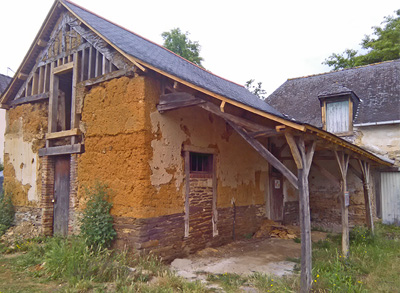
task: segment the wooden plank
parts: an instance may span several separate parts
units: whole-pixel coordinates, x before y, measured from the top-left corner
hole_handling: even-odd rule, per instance
[[[53,74],[62,74],[71,71],[73,69],[74,63],[72,62],[68,62],[70,63],[67,63],[60,65],[52,69]]]
[[[226,101],[222,101],[220,105],[220,110],[221,112],[225,112],[224,108],[226,103]]]
[[[12,101],[10,103],[11,106],[22,105],[20,104],[31,103],[36,102],[48,99],[49,98],[49,94],[47,93],[43,93],[37,95],[20,98]]]
[[[165,112],[166,111],[174,110],[182,108],[194,106],[204,103],[206,103],[206,101],[198,99],[194,100],[192,100],[177,102],[173,102],[166,104],[161,104],[157,105],[157,110],[161,113]]]
[[[36,95],[39,93],[38,90],[39,80],[39,76],[37,72],[34,72],[33,74],[32,81],[32,85],[31,94],[30,94],[31,96]]]
[[[185,158],[185,207],[185,213],[184,217],[185,227],[184,235],[185,237],[189,237],[189,216],[190,208],[189,204],[190,184],[190,152],[186,150],[184,154]]]
[[[227,119],[227,122],[240,135],[269,163],[283,174],[294,187],[298,190],[298,181],[296,176],[284,165],[257,140],[253,138],[244,130],[239,126]]]
[[[218,219],[217,200],[217,156],[215,153],[213,156],[213,180],[212,185],[213,191],[212,200],[212,223],[213,233],[213,237],[218,236],[218,225],[217,227]]]
[[[44,66],[40,66],[42,67],[39,67],[39,72],[38,89],[38,94],[40,94],[44,92]]]
[[[84,150],[83,144],[75,144],[73,145],[66,145],[62,146],[48,147],[40,149],[39,150],[39,156],[53,156],[58,155],[71,154],[82,153]]]
[[[57,116],[58,104],[59,82],[59,78],[54,74],[53,73],[54,67],[54,63],[51,63],[51,68],[50,83],[49,104],[49,108],[48,131],[51,132],[56,132],[57,128]]]
[[[93,55],[93,47],[89,47],[89,54],[88,71],[88,79],[92,78],[93,76],[94,78],[93,70],[94,72]]]
[[[80,129],[76,128],[72,129],[63,131],[48,133],[46,133],[46,139],[56,139],[60,138],[73,136],[76,135],[80,135],[81,133]]]
[[[193,95],[186,92],[172,92],[174,93],[164,94],[160,95],[159,101],[159,105],[167,104],[175,102],[183,102],[192,100],[199,101],[205,101],[198,98],[197,98]]]
[[[27,80],[28,78],[28,74],[27,74],[20,72],[19,74],[18,72],[17,78],[21,80]]]
[[[361,170],[362,176],[363,185],[364,197],[366,216],[366,222],[368,227],[371,231],[372,234],[374,234],[374,225],[372,211],[371,200],[372,196],[372,192],[370,176],[370,164],[367,162],[358,159],[358,162]]]
[[[290,148],[292,155],[297,167],[297,169],[303,169],[303,165],[302,160],[298,147],[292,134],[288,132],[285,132],[285,136],[288,144]]]
[[[77,51],[73,56],[73,67],[72,82],[71,103],[71,108],[70,127],[68,128],[73,129],[78,128],[79,124],[79,116],[76,109],[77,105],[76,96],[76,85],[77,85],[80,74],[80,66],[79,68],[80,60],[79,54]],[[71,141],[72,145],[76,143],[76,137],[72,137]]]
[[[133,76],[133,71],[130,69],[122,69],[120,70],[114,71],[107,74],[103,76],[101,76],[97,78],[84,81],[83,80],[83,85],[86,86],[92,86],[109,80],[123,76]]]

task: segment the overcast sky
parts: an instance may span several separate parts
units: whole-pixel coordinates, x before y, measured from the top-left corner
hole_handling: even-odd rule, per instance
[[[256,1],[214,0],[191,1],[187,0],[138,1],[106,0],[75,0],[74,2],[157,43],[162,44],[161,32],[177,27],[184,31],[189,31],[191,40],[199,42],[202,47],[201,55],[204,59],[204,67],[214,73],[240,84],[252,78],[262,82],[269,95],[288,78],[298,77],[331,70],[320,63],[333,52],[339,53],[348,48],[359,48],[359,44],[364,35],[372,32],[371,26],[380,24],[385,16],[394,14],[395,10],[400,9],[400,2],[392,0],[371,1],[367,0],[303,1],[298,0],[274,1],[260,0]],[[11,75],[18,67],[30,46],[51,7],[53,0],[29,0],[7,1],[1,0],[0,5],[0,37],[1,41],[0,52],[0,73]]]

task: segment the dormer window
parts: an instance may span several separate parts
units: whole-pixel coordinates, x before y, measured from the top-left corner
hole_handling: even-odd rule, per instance
[[[355,114],[355,110],[359,102],[359,99],[354,92],[340,85],[335,84],[330,87],[328,91],[325,91],[318,96],[321,106],[323,129],[334,134],[344,136],[352,134],[353,128],[353,121]]]
[[[352,121],[351,112],[349,110],[351,102],[347,99],[348,100],[330,101],[325,101],[326,115],[326,131],[334,133],[344,133],[348,132],[352,130],[350,121]]]

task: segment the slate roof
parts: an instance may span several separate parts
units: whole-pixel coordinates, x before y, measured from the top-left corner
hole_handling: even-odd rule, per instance
[[[167,73],[171,74],[188,82],[217,94],[268,113],[283,117],[282,114],[248,91],[245,87],[229,81],[211,73],[178,56],[165,48],[154,43],[107,20],[98,16],[71,2],[65,0],[62,2],[80,18],[113,44],[126,53]]]
[[[7,87],[10,82],[12,78],[8,76],[1,74],[0,75],[0,95],[2,94]]]
[[[400,120],[400,59],[396,60],[359,67],[299,78],[289,79],[276,90],[267,98],[267,102],[281,112],[299,121],[311,124],[318,127],[322,127],[320,102],[319,103],[318,96],[335,93],[333,92],[342,93],[349,90],[353,92],[360,99],[354,124]]]

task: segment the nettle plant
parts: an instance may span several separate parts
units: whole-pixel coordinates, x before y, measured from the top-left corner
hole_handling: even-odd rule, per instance
[[[116,231],[113,227],[113,218],[110,213],[113,204],[110,201],[110,190],[107,185],[99,182],[96,182],[94,186],[90,188],[85,188],[86,195],[89,199],[84,210],[80,228],[81,230],[81,236],[83,236],[88,246],[104,248],[109,247],[116,235]]]

